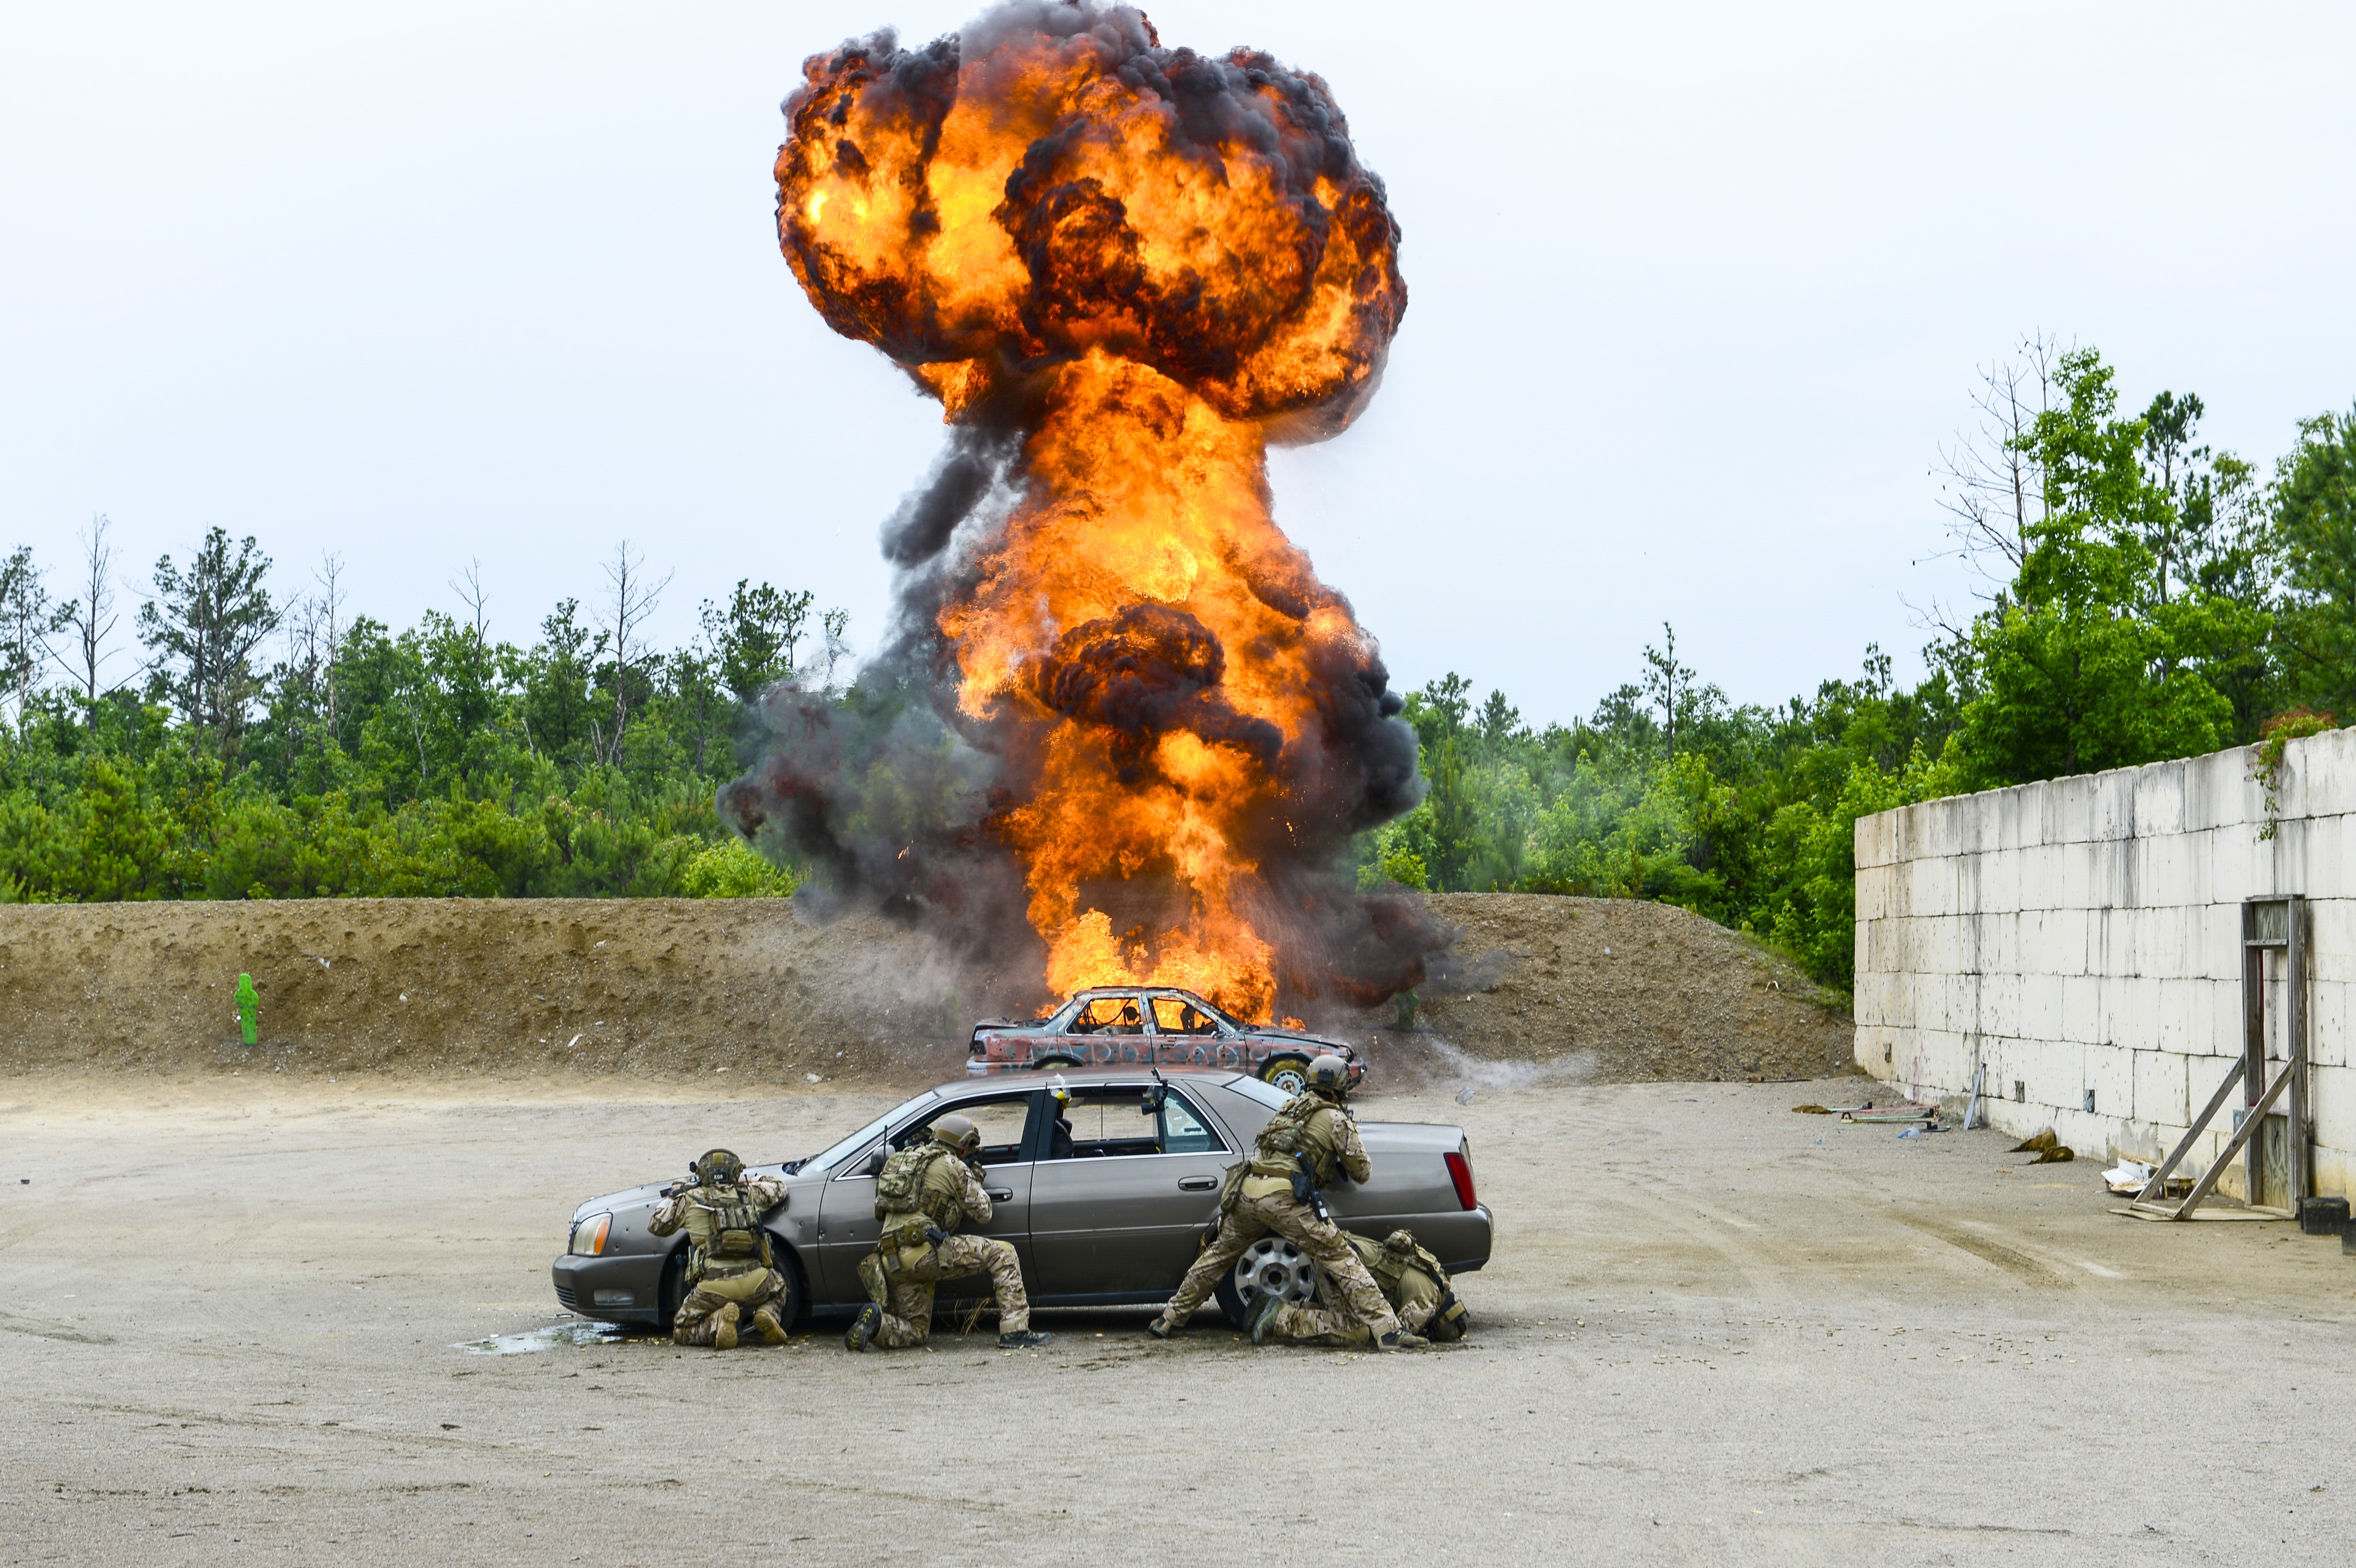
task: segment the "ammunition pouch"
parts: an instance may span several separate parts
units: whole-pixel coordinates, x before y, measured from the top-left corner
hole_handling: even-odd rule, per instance
[[[1245,1179],[1250,1172],[1250,1161],[1239,1161],[1226,1168],[1219,1194],[1216,1212],[1223,1216],[1233,1211],[1240,1200],[1241,1188]]]

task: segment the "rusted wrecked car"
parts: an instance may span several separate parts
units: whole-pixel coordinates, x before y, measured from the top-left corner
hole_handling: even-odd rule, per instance
[[[1014,1246],[1033,1303],[1042,1307],[1156,1306],[1169,1297],[1194,1260],[1215,1212],[1221,1179],[1287,1096],[1261,1081],[1229,1071],[1138,1068],[1065,1072],[1068,1101],[1060,1104],[1039,1078],[961,1080],[922,1093],[808,1158],[751,1167],[753,1174],[783,1178],[786,1200],[762,1218],[787,1285],[785,1317],[846,1318],[865,1300],[856,1264],[876,1244],[875,1178],[890,1150],[926,1136],[938,1117],[955,1112],[976,1124],[993,1218],[977,1230]],[[1493,1218],[1475,1194],[1470,1145],[1460,1126],[1360,1119],[1358,1128],[1374,1167],[1367,1184],[1339,1180],[1323,1190],[1337,1223],[1370,1237],[1408,1227],[1456,1274],[1480,1269],[1491,1255]],[[564,1307],[590,1317],[657,1328],[670,1322],[684,1289],[685,1235],[650,1236],[646,1221],[663,1189],[655,1182],[591,1200],[574,1211],[567,1252],[553,1263],[555,1294]],[[1272,1233],[1255,1244],[1216,1288],[1218,1306],[1239,1325],[1260,1290],[1306,1301],[1317,1286],[1317,1265]],[[988,1294],[986,1275],[945,1285],[938,1298],[945,1313]]]
[[[1110,987],[1079,991],[1043,1019],[988,1019],[973,1027],[967,1072],[976,1077],[1012,1071],[1137,1065],[1223,1068],[1250,1074],[1289,1094],[1305,1088],[1307,1065],[1318,1055],[1332,1053],[1350,1063],[1353,1085],[1365,1077],[1365,1064],[1349,1044],[1292,1029],[1240,1023],[1194,993],[1172,987]]]

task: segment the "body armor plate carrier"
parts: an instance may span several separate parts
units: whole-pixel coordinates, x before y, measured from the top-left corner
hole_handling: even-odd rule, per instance
[[[690,1280],[699,1280],[708,1275],[731,1275],[756,1267],[766,1268],[774,1266],[769,1237],[760,1223],[761,1210],[742,1188],[723,1187],[694,1191],[690,1200],[705,1216],[711,1226],[709,1239],[695,1248],[690,1259]]]

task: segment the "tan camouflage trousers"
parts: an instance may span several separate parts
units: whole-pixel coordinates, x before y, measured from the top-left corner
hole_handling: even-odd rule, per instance
[[[936,1284],[984,1273],[991,1278],[1001,1333],[1019,1332],[1028,1328],[1028,1302],[1016,1253],[1010,1243],[993,1238],[957,1233],[937,1243],[900,1252],[905,1265],[884,1272],[889,1289],[880,1327],[872,1342],[885,1348],[905,1348],[925,1342],[930,1332]],[[862,1264],[862,1280],[870,1276],[869,1265]]]
[[[1333,1286],[1350,1322],[1378,1337],[1400,1326],[1374,1279],[1332,1221],[1319,1219],[1313,1209],[1293,1199],[1289,1187],[1258,1196],[1251,1195],[1252,1181],[1248,1180],[1235,1209],[1222,1217],[1219,1231],[1210,1245],[1199,1256],[1163,1310],[1168,1322],[1183,1325],[1234,1266],[1249,1244],[1271,1232],[1289,1241],[1317,1263]]]
[[[674,1318],[672,1335],[675,1342],[686,1346],[711,1347],[715,1343],[719,1325],[714,1318],[723,1306],[733,1302],[737,1306],[739,1332],[748,1336],[755,1334],[754,1318],[757,1311],[785,1296],[785,1282],[776,1269],[755,1269],[741,1274],[720,1277],[705,1276],[683,1299]]]
[[[1320,1278],[1317,1306],[1287,1303],[1277,1314],[1269,1330],[1276,1338],[1290,1339],[1331,1339],[1344,1343],[1364,1343],[1373,1337],[1364,1323],[1339,1307],[1330,1275]],[[1399,1326],[1408,1332],[1421,1335],[1440,1307],[1443,1294],[1438,1285],[1419,1269],[1403,1275],[1397,1288],[1382,1290],[1385,1299],[1391,1305]]]

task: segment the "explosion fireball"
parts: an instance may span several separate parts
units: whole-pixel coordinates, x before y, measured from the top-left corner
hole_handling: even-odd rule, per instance
[[[768,701],[775,748],[722,802],[748,834],[771,826],[829,886],[968,927],[991,920],[991,863],[1010,855],[1052,990],[1124,982],[1186,986],[1254,1020],[1332,987],[1366,1001],[1415,984],[1436,936],[1403,901],[1360,897],[1333,869],[1351,836],[1412,807],[1421,795],[1414,742],[1371,637],[1273,523],[1265,458],[1269,443],[1322,439],[1344,428],[1372,396],[1406,303],[1395,223],[1323,81],[1246,48],[1215,59],[1162,47],[1149,19],[1130,6],[1019,0],[917,51],[884,32],[806,61],[776,164],[780,245],[810,300],[837,332],[874,345],[944,404],[951,451],[884,531],[901,624],[841,712],[789,689]]]

